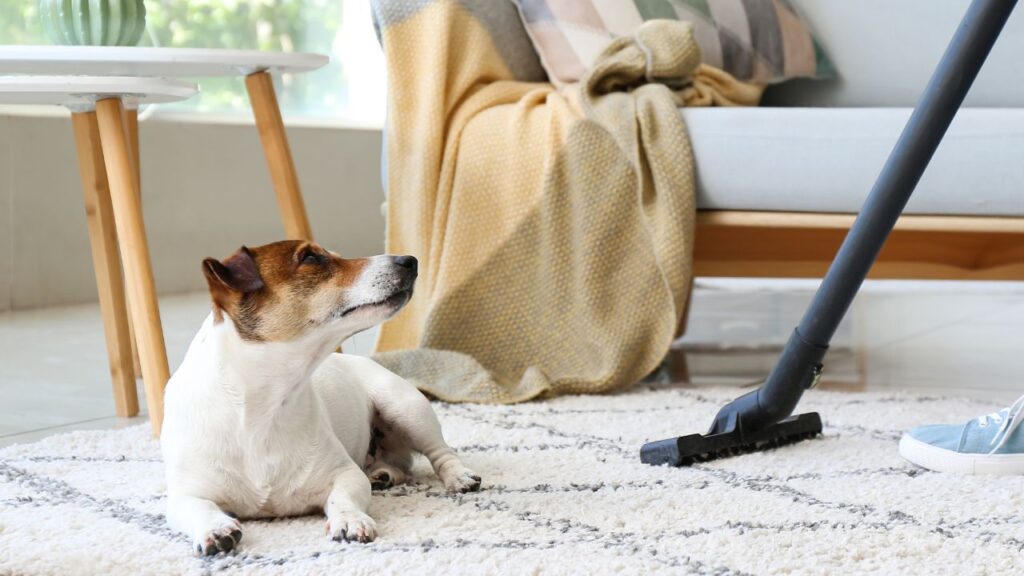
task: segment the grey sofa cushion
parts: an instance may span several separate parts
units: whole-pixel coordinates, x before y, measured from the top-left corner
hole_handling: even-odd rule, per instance
[[[544,81],[547,77],[528,35],[521,21],[517,7],[509,0],[458,0],[460,4],[487,28],[506,64],[516,79],[524,81]],[[415,14],[425,7],[433,3],[433,0],[371,0],[375,26],[379,38],[381,25],[401,22]]]
[[[689,127],[696,162],[699,209],[718,209],[857,213],[912,110],[908,109],[866,108],[825,109],[821,108],[688,108],[681,111]],[[1024,108],[1016,109],[962,109],[957,116],[910,201],[905,213],[926,214],[990,215],[1024,216]]]
[[[834,63],[839,79],[818,81],[796,80],[768,88],[764,102],[768,105],[803,106],[873,106],[910,107],[915,104],[965,11],[970,0],[789,0],[807,20]],[[1017,9],[1010,19],[967,98],[966,105],[976,107],[1024,107],[1024,9]]]

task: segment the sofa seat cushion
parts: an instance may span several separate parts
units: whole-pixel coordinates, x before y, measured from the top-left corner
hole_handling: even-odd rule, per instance
[[[911,108],[688,108],[681,111],[690,131],[697,169],[698,208],[705,209],[857,213],[911,113]],[[966,108],[959,112],[905,210],[907,214],[1024,216],[1024,109]]]

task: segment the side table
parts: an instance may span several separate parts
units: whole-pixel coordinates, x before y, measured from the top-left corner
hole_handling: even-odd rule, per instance
[[[163,387],[170,376],[140,201],[136,163],[138,152],[133,145],[126,110],[134,111],[139,104],[181,101],[197,94],[197,86],[178,81],[149,78],[122,77],[0,76],[0,104],[61,105],[71,110],[94,264],[107,344],[116,408],[119,415],[138,414],[138,401],[135,383],[127,312],[129,306],[133,317],[150,418],[154,432],[158,434],[162,420]],[[128,295],[126,308],[125,287]]]

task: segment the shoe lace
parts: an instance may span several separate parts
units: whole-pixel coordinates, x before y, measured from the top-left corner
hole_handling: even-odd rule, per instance
[[[1020,396],[1010,407],[978,418],[979,427],[987,427],[990,423],[1001,424],[990,444],[996,444],[990,451],[991,455],[1003,447],[1016,430],[1024,420],[1024,396]]]

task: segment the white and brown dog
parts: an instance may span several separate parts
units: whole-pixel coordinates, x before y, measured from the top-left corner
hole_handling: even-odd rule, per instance
[[[192,342],[184,360],[167,385],[161,443],[166,469],[168,490],[167,517],[171,527],[190,536],[198,554],[213,554],[234,549],[242,535],[238,518],[289,516],[325,511],[328,533],[331,539],[366,542],[376,538],[375,522],[366,514],[372,487],[382,489],[406,480],[413,451],[425,455],[448,490],[459,492],[479,490],[481,478],[464,466],[442,437],[441,427],[426,398],[415,387],[369,358],[333,353],[344,339],[391,317],[409,300],[417,274],[417,260],[410,256],[378,256],[366,259],[344,259],[311,242],[285,241],[250,249],[244,247],[223,262],[211,258],[202,262],[214,309]]]

